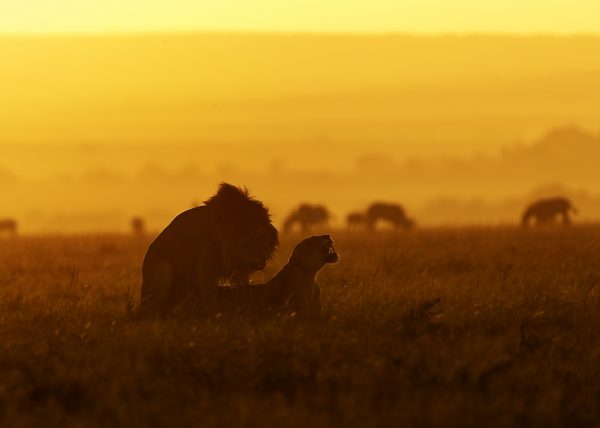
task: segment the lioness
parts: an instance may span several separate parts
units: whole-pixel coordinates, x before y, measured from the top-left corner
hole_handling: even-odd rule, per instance
[[[241,286],[219,286],[219,298],[223,308],[236,310],[241,309],[270,313],[276,311],[287,310],[295,312],[304,317],[319,317],[321,313],[321,307],[320,288],[316,281],[317,273],[327,264],[337,262],[339,257],[334,248],[332,238],[328,235],[308,237],[300,242],[295,248],[287,264],[269,281],[265,284],[257,284]]]

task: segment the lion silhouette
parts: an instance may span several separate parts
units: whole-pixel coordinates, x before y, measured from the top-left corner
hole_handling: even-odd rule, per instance
[[[284,222],[283,227],[284,232],[288,233],[292,231],[295,226],[299,226],[302,232],[307,232],[310,230],[321,228],[325,228],[329,225],[330,214],[326,207],[322,205],[301,204],[288,216]]]
[[[265,287],[266,302],[269,308],[290,310],[304,316],[313,317],[321,315],[321,307],[320,288],[316,281],[319,271],[328,264],[337,262],[339,257],[333,246],[333,241],[329,235],[321,235],[307,238],[300,242],[294,249],[288,262],[275,277],[268,282]]]
[[[214,309],[218,284],[227,282],[238,285],[248,285],[251,273],[263,269],[272,256],[278,244],[277,230],[271,223],[269,211],[262,203],[249,195],[248,191],[223,182],[215,194],[202,205],[179,214],[157,237],[150,246],[144,260],[142,269],[143,279],[140,308],[141,315],[152,314],[164,315],[176,307],[183,306],[210,312]]]
[[[17,236],[18,232],[18,224],[16,220],[11,218],[0,219],[0,235],[9,237],[13,237]]]
[[[414,220],[408,217],[403,207],[399,204],[376,202],[368,206],[366,217],[367,226],[370,230],[374,230],[379,221],[384,221],[392,225],[396,229],[412,229],[415,225]]]
[[[269,281],[265,284],[254,284],[242,286],[226,286],[218,287],[220,306],[226,309],[241,310],[248,310],[255,313],[264,314],[284,312],[293,312],[298,314],[302,317],[312,318],[321,316],[321,305],[320,288],[316,281],[317,274],[328,264],[337,262],[339,258],[329,234],[306,238],[295,247],[287,264]]]
[[[562,224],[567,225],[571,224],[570,213],[576,214],[577,211],[570,200],[564,197],[552,197],[554,198],[541,199],[536,201],[527,207],[522,216],[521,222],[524,227],[526,227],[533,223],[537,225],[543,225],[556,223],[562,217]]]

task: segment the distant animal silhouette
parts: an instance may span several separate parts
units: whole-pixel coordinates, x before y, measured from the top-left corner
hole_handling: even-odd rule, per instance
[[[367,224],[367,216],[365,213],[361,212],[352,212],[347,215],[346,221],[348,228],[361,227],[366,226]]]
[[[322,205],[300,204],[286,219],[283,225],[283,229],[285,233],[292,231],[295,226],[299,225],[302,232],[307,232],[319,228],[324,228],[328,226],[330,217],[330,214],[326,207]]]
[[[375,229],[377,222],[384,221],[392,225],[396,229],[409,229],[415,226],[415,221],[408,217],[403,207],[398,204],[376,202],[368,207],[366,217],[367,223],[367,227],[371,230]]]
[[[131,231],[133,235],[137,236],[141,236],[145,234],[146,232],[145,220],[142,217],[136,216],[132,218],[130,223],[131,227]]]
[[[13,237],[17,236],[18,230],[18,225],[17,221],[11,218],[7,218],[3,219],[0,219],[0,235],[11,237]]]
[[[248,309],[252,311],[267,312],[291,311],[308,318],[321,316],[321,307],[320,288],[316,281],[317,274],[327,264],[337,262],[339,257],[333,246],[333,241],[329,235],[307,237],[295,247],[287,264],[269,281],[265,284],[259,284],[240,286],[219,287],[219,299],[222,305],[230,309]]]
[[[180,305],[210,312],[215,308],[218,284],[224,282],[247,286],[251,273],[263,269],[272,256],[278,244],[277,231],[271,223],[268,209],[259,201],[251,197],[245,190],[222,182],[217,193],[200,206],[181,213],[164,229],[149,247],[142,266],[143,281],[141,295],[140,313],[164,315]]]
[[[577,213],[577,211],[569,199],[562,197],[555,197],[553,198],[541,199],[533,203],[527,207],[522,216],[522,225],[526,227],[533,223],[537,225],[542,225],[555,223],[561,218],[564,225],[569,225],[571,221],[569,214],[571,213]]]

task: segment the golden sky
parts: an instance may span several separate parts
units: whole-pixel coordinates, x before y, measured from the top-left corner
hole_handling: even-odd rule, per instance
[[[595,0],[354,0],[112,0],[0,0],[0,33],[74,33],[197,31],[376,32],[457,32],[562,33],[597,33],[600,26],[600,1]]]

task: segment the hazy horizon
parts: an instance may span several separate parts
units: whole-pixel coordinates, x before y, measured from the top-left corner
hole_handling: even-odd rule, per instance
[[[0,217],[19,217],[24,231],[124,230],[131,215],[144,215],[153,229],[163,227],[175,214],[208,197],[222,180],[246,186],[272,208],[278,221],[299,202],[326,203],[336,215],[335,224],[342,224],[346,212],[363,208],[374,199],[403,203],[419,224],[515,222],[531,197],[558,193],[570,195],[582,211],[577,221],[600,220],[600,180],[594,160],[600,156],[600,56],[600,37],[357,35],[182,34],[130,36],[0,37],[0,94],[0,185],[6,199]]]
[[[513,147],[496,156],[475,156],[468,158],[429,158],[395,161],[385,152],[364,152],[344,169],[318,159],[311,163],[309,159],[285,159],[263,150],[263,168],[252,168],[242,163],[227,162],[228,148],[222,148],[220,162],[202,159],[202,147],[184,150],[177,161],[162,147],[144,147],[144,157],[137,147],[100,146],[77,150],[51,148],[25,153],[15,150],[22,160],[41,170],[48,157],[61,158],[75,169],[42,177],[16,175],[4,168],[0,169],[0,185],[6,201],[0,216],[9,214],[22,220],[22,230],[32,232],[120,231],[126,230],[130,216],[142,215],[152,231],[162,228],[178,213],[206,199],[222,180],[246,187],[271,208],[278,226],[293,207],[302,202],[326,204],[334,215],[332,225],[342,228],[347,212],[365,209],[368,204],[377,200],[402,203],[421,226],[469,224],[516,224],[525,205],[537,198],[562,195],[572,199],[580,211],[575,221],[591,222],[600,219],[600,179],[595,159],[600,156],[600,133],[570,127],[555,129],[527,145]],[[4,160],[11,160],[10,153],[3,150]],[[338,147],[330,155],[340,152]]]

